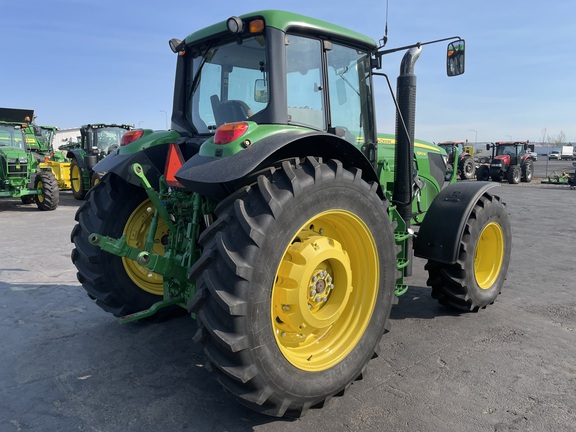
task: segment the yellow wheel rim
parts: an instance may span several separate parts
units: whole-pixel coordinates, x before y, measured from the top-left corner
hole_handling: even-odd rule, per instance
[[[494,221],[485,226],[480,235],[477,245],[474,260],[474,273],[478,286],[482,289],[489,289],[495,282],[500,274],[504,255],[504,236],[501,226]]]
[[[76,192],[77,192],[81,191],[82,185],[82,180],[80,168],[77,165],[73,164],[71,170],[71,178],[70,178],[72,189]]]
[[[37,194],[37,198],[39,202],[43,202],[44,201],[43,190],[43,183],[42,181],[38,181],[37,185],[37,189],[40,190],[40,193]]]
[[[153,206],[148,198],[136,208],[129,218],[125,226],[123,234],[126,236],[126,243],[130,246],[137,248],[144,248],[147,236],[154,212]],[[163,296],[163,279],[161,275],[152,272],[148,269],[138,264],[136,261],[122,257],[122,262],[127,273],[133,282],[143,290],[158,296]],[[164,256],[165,251],[165,242],[168,236],[168,228],[165,222],[159,217],[158,226],[154,238],[154,244],[152,253]]]
[[[271,319],[275,337],[281,352],[290,363],[301,370],[312,372],[325,370],[337,364],[351,352],[362,337],[370,321],[377,300],[379,281],[379,265],[378,254],[374,238],[362,220],[352,213],[340,209],[321,213],[304,224],[298,231],[284,252],[276,274],[271,300]]]

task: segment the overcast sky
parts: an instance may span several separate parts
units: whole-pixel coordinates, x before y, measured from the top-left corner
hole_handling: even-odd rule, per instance
[[[169,48],[168,39],[175,37],[182,39],[190,33],[231,16],[264,9],[280,9],[307,15],[347,27],[379,40],[384,34],[386,2],[364,0],[319,2],[287,0],[258,0],[200,2],[196,0],[115,0],[0,0],[2,14],[0,80],[2,92],[0,106],[34,109],[39,124],[70,128],[92,122],[130,123],[138,127],[165,129],[171,113],[176,58]],[[388,27],[390,36],[387,48],[456,35],[466,38],[466,74],[448,79],[445,74],[445,45],[426,46],[415,68],[418,79],[416,137],[429,141],[460,140],[479,141],[520,140],[541,141],[544,136],[554,139],[563,131],[567,141],[576,142],[576,2],[572,0],[554,0],[539,2],[500,0],[469,1],[389,0]],[[379,132],[394,132],[394,114],[384,78],[375,78]],[[394,54],[384,58],[386,72],[395,86],[402,54]]]

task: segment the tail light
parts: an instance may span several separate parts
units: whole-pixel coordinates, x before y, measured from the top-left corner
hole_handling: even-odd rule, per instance
[[[214,144],[227,144],[239,138],[247,131],[248,127],[248,123],[242,122],[234,122],[230,123],[227,123],[219,127],[216,132],[214,138]]]
[[[129,144],[133,142],[142,137],[142,136],[144,132],[142,129],[138,129],[130,131],[127,132],[122,136],[120,146],[124,146]]]

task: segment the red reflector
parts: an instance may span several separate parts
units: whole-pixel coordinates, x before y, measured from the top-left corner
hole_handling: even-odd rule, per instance
[[[133,142],[142,137],[142,136],[144,132],[142,129],[138,129],[130,131],[127,132],[122,136],[120,145],[123,146],[127,145]]]
[[[181,168],[184,163],[184,159],[180,149],[176,143],[170,143],[168,148],[168,152],[164,174],[166,179],[167,184],[172,187],[183,187],[178,181],[175,177],[175,173]]]
[[[219,127],[216,132],[214,138],[214,144],[226,144],[231,142],[239,138],[246,132],[248,128],[248,124],[244,122],[234,122],[232,123],[227,123]]]

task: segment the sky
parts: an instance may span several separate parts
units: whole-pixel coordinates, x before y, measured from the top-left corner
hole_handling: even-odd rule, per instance
[[[95,122],[132,124],[136,127],[164,130],[170,125],[176,58],[167,44],[170,38],[184,39],[188,34],[232,16],[265,9],[279,9],[314,17],[358,31],[378,41],[384,34],[387,1],[345,0],[318,1],[274,0],[212,1],[207,3],[190,0],[1,0],[0,44],[3,59],[0,65],[0,107],[34,109],[38,124],[57,126],[64,129]],[[445,72],[445,44],[425,46],[415,68],[417,78],[416,137],[427,141],[466,140],[472,143],[509,140],[554,141],[563,135],[566,142],[576,142],[576,22],[576,2],[569,0],[530,2],[515,0],[454,1],[406,0],[388,0],[388,48],[458,35],[466,40],[466,72],[463,76],[448,78]],[[392,101],[384,78],[375,76],[377,124],[379,132],[393,133],[395,121]],[[395,88],[402,53],[384,56],[384,70]]]

